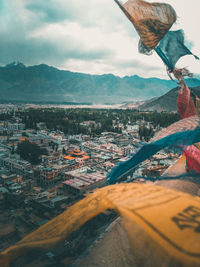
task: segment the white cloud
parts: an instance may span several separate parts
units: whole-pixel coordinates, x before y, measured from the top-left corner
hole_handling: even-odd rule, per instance
[[[62,0],[50,1],[32,0],[24,0],[8,1],[4,0],[4,7],[1,11],[1,22],[0,37],[3,41],[1,45],[4,52],[4,58],[0,60],[5,63],[12,58],[15,60],[21,59],[26,64],[44,63],[65,69],[81,72],[102,74],[105,73],[111,73],[122,76],[138,74],[144,77],[156,76],[162,78],[167,78],[165,67],[157,55],[147,56],[138,53],[138,45],[139,37],[132,25],[113,0],[76,0],[70,1]],[[198,55],[200,48],[200,38],[198,34],[198,27],[200,4],[200,0],[156,0],[156,2],[166,2],[171,4],[177,12],[178,20],[174,28],[183,28],[187,39],[193,43],[192,51]],[[191,57],[187,56],[182,58],[179,62],[180,67],[187,66],[194,72],[199,73],[199,62],[195,60]],[[48,58],[48,48],[51,53]],[[17,48],[13,52],[13,47]],[[153,0],[147,2],[154,2]]]

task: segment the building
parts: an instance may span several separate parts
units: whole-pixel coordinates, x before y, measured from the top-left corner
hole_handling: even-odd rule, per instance
[[[2,157],[0,157],[0,164],[2,167],[6,167],[7,169],[13,173],[20,175],[24,176],[22,177],[33,178],[33,172],[32,167],[30,163],[24,160],[20,160],[16,157],[15,156],[11,157],[9,156],[8,158],[6,155]]]
[[[49,205],[52,207],[59,208],[62,206],[60,205],[67,204],[70,202],[70,198],[67,196],[58,196],[54,198],[51,198],[49,201]]]
[[[64,160],[69,161],[69,165],[71,161],[72,165],[74,163],[76,163],[77,166],[75,167],[81,167],[85,165],[86,161],[90,158],[85,152],[81,151],[78,149],[76,150],[68,151],[68,154],[64,156]]]
[[[22,175],[12,174],[7,175],[5,174],[1,174],[0,177],[0,182],[4,185],[8,183],[6,182],[10,182],[17,183],[22,182]]]
[[[55,182],[55,178],[57,178],[59,173],[60,172],[56,169],[52,167],[48,166],[49,167],[37,166],[34,171],[34,177],[36,180],[37,184],[44,186],[45,186],[56,183]]]
[[[136,136],[138,136],[139,130],[139,125],[137,124],[133,125],[127,125],[126,128],[127,132],[132,134]]]
[[[79,171],[77,170],[78,171],[73,171],[65,173],[65,177],[67,180],[63,182],[63,187],[64,191],[65,191],[71,195],[78,196],[78,195],[82,195],[86,192],[95,189],[95,188],[104,186],[106,183],[106,177],[103,173],[99,172],[87,173],[89,172],[82,173],[81,174],[79,169]]]
[[[9,187],[8,200],[9,204],[15,207],[20,207],[21,209],[24,204],[25,196],[23,191],[21,190],[10,190],[10,189]]]
[[[21,131],[25,129],[25,124],[21,123],[8,123],[7,126],[7,130],[10,132]]]

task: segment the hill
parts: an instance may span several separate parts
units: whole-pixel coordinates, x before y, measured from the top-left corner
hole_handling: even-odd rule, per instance
[[[177,99],[179,88],[180,87],[176,87],[168,92],[162,96],[147,102],[139,106],[140,111],[141,110],[152,111],[159,111],[157,112],[164,111],[170,111],[168,112],[176,111],[177,109]],[[200,97],[200,86],[195,86],[197,87],[190,87],[190,89],[193,93],[199,97]],[[188,83],[192,82],[192,80]],[[195,81],[198,82],[198,81],[199,80]],[[194,80],[193,82],[195,82]]]
[[[164,94],[174,87],[173,81],[154,78],[149,78],[145,79],[136,75],[132,76],[126,76],[122,78],[111,74],[99,75],[94,75],[72,72],[64,70],[60,70],[44,64],[26,67],[23,63],[15,63],[15,62],[0,68],[0,96],[1,102],[15,101],[22,102],[65,103],[74,102],[78,103],[82,102],[93,103],[106,103],[110,104],[136,100],[149,99],[153,97],[158,97]]]

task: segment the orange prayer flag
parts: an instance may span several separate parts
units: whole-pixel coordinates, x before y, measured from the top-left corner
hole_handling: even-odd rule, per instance
[[[171,5],[163,3],[149,3],[145,1],[139,0],[131,0],[120,2],[122,1],[114,0],[133,24],[137,31],[141,39],[139,51],[142,52],[146,52],[140,50],[145,50],[148,52],[155,48],[159,42],[164,36],[171,27],[176,20],[176,14],[174,10]]]

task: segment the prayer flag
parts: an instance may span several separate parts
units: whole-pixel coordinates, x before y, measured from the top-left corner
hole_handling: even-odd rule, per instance
[[[107,178],[109,184],[113,184],[115,183],[121,178],[136,167],[139,164],[145,160],[149,158],[162,149],[163,149],[170,146],[184,146],[191,145],[200,141],[200,128],[196,128],[196,129],[192,131],[188,131],[178,132],[174,134],[169,135],[163,138],[150,143],[145,145],[134,155],[129,159],[115,166],[108,175]]]
[[[114,0],[133,24],[139,35],[141,39],[139,46],[139,52],[143,53],[147,53],[156,47],[159,42],[171,27],[176,20],[176,14],[174,10],[171,5],[164,3],[149,3],[145,1],[139,0],[133,0],[123,1],[126,3],[119,2],[118,0]]]
[[[197,116],[198,114],[195,107],[193,100],[191,96],[190,90],[185,83],[181,86],[181,87],[178,94],[177,101],[177,107],[180,115],[182,119],[188,118],[193,116]]]
[[[200,224],[199,220],[200,212],[200,201],[197,197],[174,190],[154,185],[130,183],[128,184],[119,184],[105,187],[100,189],[68,208],[67,210],[25,237],[15,244],[0,253],[0,267],[7,267],[11,262],[16,260],[21,255],[35,248],[48,249],[65,240],[74,231],[89,220],[108,209],[114,209],[124,220],[124,226],[127,231],[134,255],[137,259],[137,266],[163,266],[163,261],[166,266],[189,266],[191,267],[200,266]],[[136,243],[143,246],[142,253],[138,251]]]
[[[171,71],[174,69],[175,65],[180,58],[186,55],[192,55],[197,59],[199,59],[198,57],[194,55],[193,54],[184,44],[184,34],[182,30],[179,30],[175,31],[168,31],[160,42],[157,48],[156,47],[156,51],[163,60],[170,70]],[[165,58],[165,59],[163,58],[164,56]],[[166,61],[167,59],[168,63]]]
[[[199,147],[194,146],[196,145],[190,145],[192,146],[187,146],[187,147],[184,151],[184,155],[186,156],[187,164],[187,170],[190,171],[188,170],[193,170],[199,173],[200,173],[200,152]]]

